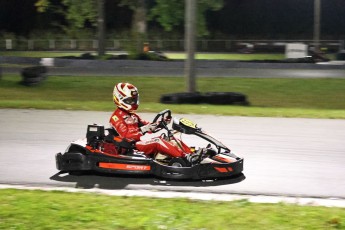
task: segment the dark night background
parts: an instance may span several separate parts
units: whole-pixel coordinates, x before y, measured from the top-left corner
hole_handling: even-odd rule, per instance
[[[254,39],[311,39],[313,32],[313,18],[314,10],[313,8],[314,0],[224,0],[224,6],[222,10],[214,12],[212,11],[207,12],[208,28],[210,32],[209,38],[236,38],[243,39],[247,38]],[[51,22],[56,21],[64,23],[64,19],[57,15],[37,14],[34,4],[37,0],[0,0],[0,33],[9,32],[22,36],[28,36],[35,31],[52,30],[54,27]],[[321,39],[345,39],[345,0],[322,0],[321,27]],[[130,28],[132,11],[125,7],[118,7],[119,0],[108,1],[106,6],[107,12],[107,27],[108,31],[117,31]],[[157,28],[157,24],[150,22],[149,28]],[[183,27],[181,27],[178,32],[183,35]]]

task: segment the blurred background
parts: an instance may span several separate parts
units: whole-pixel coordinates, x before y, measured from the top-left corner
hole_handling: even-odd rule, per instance
[[[184,1],[152,0],[104,0],[100,1],[90,0],[10,0],[0,0],[0,50],[98,50],[100,36],[104,36],[104,46],[107,51],[128,51],[133,49],[133,42],[141,47],[143,42],[148,43],[151,50],[160,51],[184,51],[185,9]],[[198,0],[196,44],[197,52],[252,52],[284,52],[286,42],[302,42],[311,46],[315,46],[315,39],[319,40],[320,51],[333,53],[344,49],[345,29],[345,2],[341,0],[332,0],[322,1],[320,8],[315,10],[315,4],[321,0],[274,0],[216,0],[212,1]],[[99,27],[103,26],[103,35],[99,33]]]

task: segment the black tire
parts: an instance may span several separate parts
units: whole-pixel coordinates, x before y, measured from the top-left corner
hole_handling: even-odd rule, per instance
[[[82,163],[84,160],[83,154],[79,152],[68,152],[63,155],[63,160],[66,161],[76,163]]]
[[[340,51],[340,52],[336,54],[336,60],[345,60],[345,50],[344,50]]]
[[[85,158],[84,154],[83,154],[79,152],[68,152],[63,154],[57,154],[56,159],[57,166],[58,170],[67,172],[71,174],[71,176],[74,172],[79,171],[84,171],[91,170],[91,167],[89,163]]]
[[[33,67],[28,67],[23,69],[21,73],[22,77],[22,79],[21,84],[27,86],[32,86],[40,84],[42,81],[46,79],[47,75],[46,76],[47,70],[47,68],[43,66],[35,66]]]
[[[42,77],[30,78],[25,78],[20,82],[22,85],[29,86],[33,86],[38,85],[46,79],[46,77],[44,76],[40,76]]]
[[[169,162],[168,166],[169,164],[169,166],[178,167],[189,167],[191,165],[189,161],[184,158],[172,158]]]
[[[197,93],[180,93],[166,94],[161,96],[160,101],[161,103],[170,104],[197,104],[201,102],[202,100],[202,96],[200,93],[196,92]]]
[[[23,77],[28,78],[36,78],[46,73],[47,73],[47,67],[43,66],[34,66],[32,67],[28,67],[23,69],[21,73]]]

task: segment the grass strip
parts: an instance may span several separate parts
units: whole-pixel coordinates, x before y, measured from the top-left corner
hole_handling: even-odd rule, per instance
[[[145,112],[156,113],[165,109],[169,109],[176,114],[208,114],[230,116],[239,116],[262,117],[274,117],[297,118],[335,119],[345,119],[345,110],[317,109],[282,108],[267,108],[255,107],[233,106],[229,106],[199,105],[178,105],[154,103],[145,103],[145,105],[141,105],[139,112]],[[95,111],[113,111],[114,107],[112,103],[107,102],[89,101],[86,103],[82,101],[45,101],[45,102],[34,100],[29,101],[23,100],[16,101],[8,100],[2,100],[0,103],[0,108],[27,109],[59,110],[72,110]]]
[[[280,60],[285,58],[285,54],[254,54],[256,53],[250,54],[228,53],[196,53],[196,59],[219,60]],[[88,51],[82,52],[78,51],[74,52],[66,52],[56,51],[58,52],[50,51],[0,51],[0,56],[10,56],[27,57],[44,58],[51,57],[51,58],[71,56],[79,57]],[[163,52],[169,59],[185,59],[187,55],[183,52]],[[119,54],[116,52],[107,52],[107,54],[114,54],[112,55]],[[96,55],[98,54],[95,52],[90,52],[91,54]]]
[[[245,200],[240,200],[229,202],[199,201],[184,199],[166,199],[135,197],[123,197],[81,193],[77,194],[57,191],[48,192],[33,190],[23,190],[5,189],[0,191],[0,229],[100,229],[104,230],[109,229],[259,229],[345,229],[345,208],[337,208],[302,206],[282,203],[276,204],[264,204],[252,203]]]
[[[282,60],[286,58],[284,53],[250,53],[246,54],[240,53],[222,53],[214,52],[216,53],[202,52],[196,52],[195,58],[199,60],[228,60],[241,61],[264,60]],[[69,52],[63,51],[0,51],[0,56],[10,56],[25,57],[46,58],[69,57],[79,57],[85,53],[90,53],[93,55],[97,55],[97,52],[89,51],[73,51]],[[182,52],[164,52],[162,53],[172,60],[181,59],[186,59],[186,53]],[[325,54],[329,59],[334,60],[335,58],[335,54]],[[120,53],[118,52],[106,52],[107,55],[116,55]],[[124,52],[120,52],[122,55]]]
[[[114,84],[121,82],[131,82],[139,88],[140,100],[139,112],[156,112],[166,108],[170,108],[175,113],[214,114],[222,115],[243,116],[288,117],[331,118],[345,119],[345,79],[277,79],[241,78],[198,78],[197,83],[197,89],[201,92],[240,92],[246,94],[251,106],[210,105],[206,104],[188,105],[163,104],[159,103],[160,96],[166,93],[185,92],[185,79],[176,77],[116,77],[54,76],[49,76],[47,80],[40,85],[33,87],[27,87],[19,84],[21,77],[17,75],[5,75],[0,82],[0,108],[7,108],[65,109],[70,110],[87,110],[112,111],[114,107],[112,100],[112,92]]]

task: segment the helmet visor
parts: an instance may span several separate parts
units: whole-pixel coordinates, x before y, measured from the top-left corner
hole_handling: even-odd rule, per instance
[[[133,105],[137,104],[138,100],[138,97],[128,97],[124,99],[123,98],[123,102],[129,105]]]

